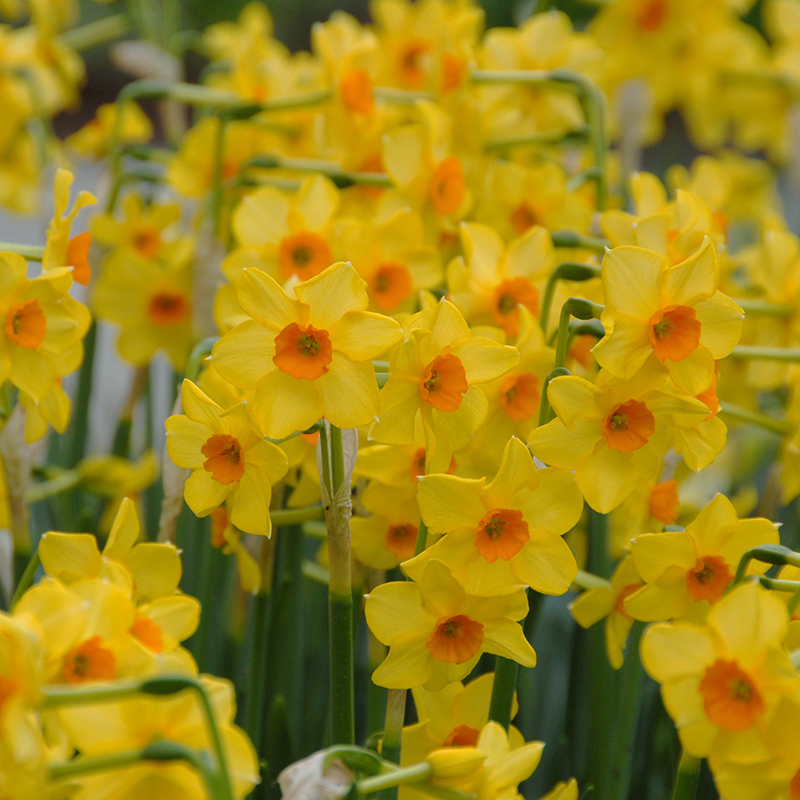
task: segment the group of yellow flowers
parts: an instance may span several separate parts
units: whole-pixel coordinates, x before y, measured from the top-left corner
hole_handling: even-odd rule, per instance
[[[569,611],[583,629],[605,620],[604,656],[587,666],[618,700],[603,723],[605,758],[568,763],[548,800],[576,800],[585,785],[603,800],[629,798],[644,670],[657,683],[682,747],[674,800],[694,798],[704,758],[722,800],[800,800],[800,383],[800,242],[782,215],[775,166],[797,158],[794,110],[800,79],[800,0],[769,0],[761,5],[772,47],[743,19],[747,0],[610,0],[581,32],[558,10],[533,14],[517,28],[483,30],[483,12],[471,0],[372,0],[370,25],[339,11],[311,28],[311,53],[291,53],[274,38],[268,11],[256,3],[201,36],[208,65],[198,86],[147,72],[62,146],[49,131],[50,118],[75,98],[80,71],[68,46],[137,27],[144,38],[172,14],[167,0],[81,34],[63,0],[30,0],[31,25],[0,30],[1,94],[10,110],[0,138],[0,203],[30,211],[44,166],[78,155],[104,160],[103,212],[75,220],[96,198],[83,190],[70,202],[71,171],[56,169],[46,246],[0,243],[0,580],[0,799],[111,800],[274,797],[276,778],[286,798],[352,797],[514,800],[542,757],[543,743],[526,740],[516,727],[518,666],[537,667],[532,640],[543,595],[570,595]],[[257,708],[271,679],[263,646],[284,606],[266,614],[279,546],[300,552],[298,579],[325,582],[329,592],[329,748],[292,765],[266,762],[274,707]],[[119,357],[134,368],[109,456],[88,455],[91,387],[105,380],[95,343],[111,328]],[[680,108],[695,142],[716,152],[658,177],[634,170],[643,145],[660,137],[665,112]],[[387,690],[381,734],[356,745],[354,699],[355,627],[363,609],[372,684]],[[226,667],[229,680],[200,674],[206,652],[182,646],[229,611],[242,668]],[[165,356],[177,381],[157,495],[156,365]],[[205,607],[185,590],[180,537],[187,534],[183,500],[196,518],[211,518],[185,556]],[[238,585],[225,584],[214,549],[236,557]],[[135,101],[159,99],[160,139]],[[730,143],[767,152],[774,164],[721,148]],[[163,36],[141,51],[176,58]],[[23,7],[0,0],[0,14],[21,15]],[[418,721],[405,726],[408,689]]]

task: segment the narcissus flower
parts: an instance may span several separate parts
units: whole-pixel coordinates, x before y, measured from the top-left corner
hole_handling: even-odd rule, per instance
[[[718,494],[682,532],[666,532],[640,535],[633,540],[631,548],[632,556],[645,585],[627,599],[625,605],[627,612],[636,619],[651,621],[675,619],[688,613],[693,618],[702,617],[709,607],[720,600],[733,579],[740,559],[748,549],[762,544],[779,544],[778,526],[766,519],[760,518],[739,520],[733,505],[724,495]],[[768,565],[752,561],[750,574],[766,571]]]
[[[98,318],[119,326],[121,330],[117,345],[120,355],[126,360],[137,366],[147,364],[159,350],[164,350],[176,370],[182,371],[194,341],[192,313],[192,287],[191,264],[184,252],[183,259],[163,266],[152,260],[133,255],[130,251],[120,250],[114,252],[105,260],[102,272],[92,294],[92,306]]]
[[[139,749],[160,738],[213,753],[207,725],[194,692],[184,692],[167,698],[138,697],[100,705],[78,706],[58,710],[58,719],[70,740],[86,759]],[[207,789],[198,771],[180,760],[164,762],[143,761],[124,767],[81,778],[81,785],[75,797],[87,800],[100,794],[109,800],[115,800],[146,795],[180,797],[189,800],[206,800]],[[210,699],[229,767],[235,798],[245,798],[259,781],[258,759],[252,744],[244,732],[233,724],[235,703],[233,687],[229,682],[203,675],[200,679]]]
[[[709,415],[707,406],[693,398],[671,394],[662,390],[663,380],[651,370],[643,370],[631,381],[619,383],[604,382],[596,386],[576,376],[556,377],[548,387],[548,399],[558,418],[532,431],[528,440],[533,454],[551,465],[575,470],[577,485],[592,508],[602,513],[608,513],[621,504],[634,490],[638,480],[650,480],[655,477],[661,458],[666,451],[669,427],[678,424],[687,428],[700,423]]]
[[[74,347],[81,348],[81,341],[90,324],[90,316],[87,309],[67,294],[72,284],[71,270],[65,266],[54,268],[33,279],[27,279],[27,264],[21,256],[10,253],[0,253],[0,319],[2,326],[0,333],[0,381],[9,380],[37,402],[45,398],[62,374],[58,360],[64,353]]]
[[[464,447],[485,417],[487,406],[486,398],[477,385],[495,379],[516,365],[520,355],[515,348],[501,345],[487,338],[473,336],[460,312],[449,301],[443,300],[432,309],[420,312],[406,321],[407,340],[396,350],[391,360],[390,378],[381,392],[378,418],[370,429],[370,437],[380,442],[391,444],[410,444],[414,442],[415,421],[419,413],[425,431],[427,472],[445,472],[449,466],[454,452]]]
[[[558,595],[567,591],[577,572],[575,559],[561,535],[571,529],[581,517],[583,501],[570,472],[551,468],[537,471],[526,445],[513,437],[508,443],[495,478],[486,486],[486,479],[471,480],[449,475],[429,475],[421,480],[418,497],[422,517],[432,534],[447,534],[418,556],[403,565],[404,571],[415,580],[420,581],[431,557],[443,561],[469,594],[491,596],[505,587],[517,584],[527,585],[539,592]]]
[[[643,584],[632,558],[628,555],[615,569],[609,586],[599,586],[583,592],[569,607],[574,619],[586,629],[605,617],[605,641],[607,657],[613,669],[619,669],[623,663],[623,657],[628,635],[633,624],[633,619],[625,608],[625,600],[631,594],[641,588]]]
[[[693,397],[709,389],[714,373],[714,361],[728,355],[739,341],[744,314],[736,303],[717,290],[718,274],[715,251],[709,239],[694,255],[673,266],[658,254],[643,248],[621,247],[607,253],[601,268],[606,307],[601,317],[607,335],[592,350],[599,365],[621,379],[629,379],[651,359],[662,365],[676,384]]]
[[[299,191],[291,198],[276,188],[267,186],[244,198],[233,214],[233,228],[243,249],[236,251],[228,260],[229,270],[239,263],[260,268],[282,283],[292,278],[306,281],[318,275],[334,261],[330,240],[333,218],[339,203],[338,190],[328,178],[318,174],[305,179]]]
[[[294,288],[295,299],[287,295],[273,279],[259,270],[247,268],[237,288],[237,296],[242,307],[253,319],[243,322],[223,337],[213,349],[213,360],[218,373],[238,387],[255,390],[252,413],[262,430],[274,438],[281,438],[295,431],[307,429],[323,416],[338,427],[352,428],[369,423],[378,412],[378,389],[371,361],[402,339],[400,326],[393,319],[366,311],[368,300],[365,283],[350,265],[339,263]]]
[[[520,306],[524,306],[535,317],[539,316],[540,300],[537,283],[544,281],[553,267],[554,251],[548,231],[540,226],[532,226],[523,235],[506,246],[497,232],[488,226],[475,223],[461,223],[461,235],[467,262],[453,261],[447,269],[449,297],[464,315],[470,324],[489,324],[500,327],[511,340],[518,336],[520,329]]]
[[[116,144],[140,144],[149,141],[153,134],[153,127],[148,117],[137,103],[130,101],[121,106],[117,103],[102,104],[98,107],[94,117],[79,130],[67,137],[66,144],[80,155],[95,159],[101,159],[109,154],[112,134],[116,131],[117,135]]]
[[[242,531],[255,534],[271,535],[271,523],[269,513],[272,486],[286,474],[287,464],[285,454],[275,445],[266,441],[256,429],[242,404],[225,411],[188,380],[184,380],[181,389],[181,400],[184,414],[171,416],[166,421],[167,451],[176,465],[193,470],[185,485],[184,496],[188,505],[197,516],[206,516],[229,499],[231,522]]]
[[[96,537],[90,534],[50,532],[43,534],[39,547],[39,553],[45,573],[67,584],[98,578],[133,592],[136,600],[150,600],[174,594],[183,572],[178,550],[171,543],[138,542],[140,529],[133,500],[124,498],[121,502],[103,551],[99,550]]]
[[[88,261],[88,256],[92,233],[86,232],[70,238],[71,226],[80,210],[85,207],[96,203],[96,198],[89,192],[81,191],[77,196],[71,210],[67,212],[69,201],[69,190],[73,180],[73,173],[60,168],[55,175],[54,189],[55,211],[47,232],[47,240],[42,261],[42,267],[45,272],[54,268],[73,267],[73,281],[87,286],[91,277],[91,271]]]
[[[388,656],[373,674],[373,682],[388,688],[412,688],[420,685],[434,691],[468,675],[484,651],[515,660],[522,665],[532,667],[536,662],[536,655],[517,622],[527,614],[528,604],[524,589],[515,586],[505,587],[490,598],[468,595],[443,563],[430,559],[419,582],[396,582],[381,584],[367,596],[366,616],[370,629],[377,639],[390,647]]]
[[[456,746],[476,747],[482,730],[488,722],[489,709],[494,680],[494,673],[486,673],[464,685],[459,681],[451,683],[439,691],[432,692],[418,686],[412,690],[419,723],[403,727],[402,737],[401,762],[404,766],[423,761],[431,751],[442,748]],[[509,731],[510,740],[514,749],[524,745],[524,738],[513,725]],[[417,796],[409,785],[400,788],[401,797]],[[512,706],[511,717],[516,716],[518,705],[515,697]]]
[[[789,658],[781,646],[788,620],[785,606],[754,582],[748,582],[734,590],[710,610],[705,627],[683,622],[655,625],[646,632],[641,645],[642,662],[649,675],[660,683],[665,706],[675,722],[683,748],[693,756],[740,761],[757,761],[771,756],[765,738],[767,727],[782,696],[797,693],[798,680]]]

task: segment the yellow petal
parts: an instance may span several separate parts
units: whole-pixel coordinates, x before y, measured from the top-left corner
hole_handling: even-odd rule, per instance
[[[254,389],[263,377],[276,370],[272,359],[275,353],[275,333],[267,329],[259,322],[251,320],[241,323],[222,337],[213,347],[213,364],[221,376],[235,385],[245,389]]]
[[[399,342],[403,336],[402,330],[396,321],[381,314],[363,311],[350,311],[328,328],[333,348],[340,351],[352,361],[363,361],[375,359]]]
[[[253,406],[253,415],[258,425],[264,433],[272,438],[282,438],[298,430],[305,430],[319,420],[323,413],[323,408],[316,381],[296,379],[276,368],[261,380],[257,388]]]
[[[378,415],[379,405],[379,393],[374,371],[371,362],[355,362],[334,350],[329,372],[315,381],[322,405],[322,413],[332,424],[342,428],[353,428],[370,423]]]
[[[47,532],[41,538],[38,551],[44,569],[47,574],[68,583],[78,580],[94,577],[99,572],[102,562],[96,539],[92,534]]]
[[[313,278],[297,285],[295,289],[296,296],[310,307],[308,320],[310,324],[326,330],[350,311],[363,311],[368,307],[367,284],[349,263],[339,262],[329,267]]]
[[[484,635],[483,650],[515,661],[523,666],[531,668],[536,665],[536,653],[527,640],[520,625],[514,622],[504,621],[498,624],[484,625]]]
[[[179,584],[182,572],[182,566],[179,551],[171,544],[151,542],[144,542],[134,546],[124,563],[133,574],[137,596],[147,598],[163,597],[172,594]]]
[[[602,266],[602,279],[605,299],[607,307],[617,310],[621,310],[631,315],[648,319],[661,307],[660,290],[661,276],[667,265],[666,261],[656,253],[639,247],[631,247],[623,246],[610,251],[605,255]]]

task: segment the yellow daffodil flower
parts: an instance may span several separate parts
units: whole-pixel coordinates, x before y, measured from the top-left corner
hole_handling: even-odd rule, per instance
[[[572,376],[556,377],[548,387],[548,399],[558,418],[532,431],[528,440],[533,454],[552,466],[575,470],[577,484],[589,505],[601,513],[608,513],[621,504],[635,489],[638,481],[653,479],[667,447],[668,428],[677,424],[688,427],[699,424],[708,416],[708,407],[693,398],[671,394],[661,390],[662,379],[650,370],[643,370],[630,382],[594,385],[581,378]]]
[[[152,123],[137,103],[130,101],[121,108],[117,103],[102,104],[97,109],[94,117],[80,129],[66,138],[66,145],[80,155],[97,160],[107,157],[110,153],[112,143],[111,138],[116,128],[117,134],[116,145],[141,144],[148,142],[152,138],[153,132]]]
[[[242,323],[221,338],[213,350],[214,365],[222,377],[239,387],[256,390],[251,413],[264,433],[277,438],[307,429],[323,416],[338,427],[351,428],[368,423],[378,413],[378,389],[371,361],[396,344],[402,337],[401,329],[394,320],[365,310],[369,303],[365,283],[348,264],[335,264],[310,280],[295,286],[293,299],[270,277],[259,270],[247,268],[237,288],[239,302],[252,319]]]
[[[623,247],[610,251],[603,260],[602,275],[606,306],[600,318],[607,333],[592,351],[599,365],[621,379],[629,379],[651,359],[667,370],[673,381],[690,395],[695,396],[709,389],[714,373],[714,360],[726,357],[739,341],[744,314],[735,302],[717,290],[718,276],[715,252],[709,239],[693,256],[672,267],[658,254],[642,248]]]
[[[605,642],[607,656],[612,667],[617,670],[622,666],[627,639],[633,624],[633,619],[625,608],[625,599],[644,585],[630,556],[626,556],[615,568],[609,587],[602,586],[585,591],[568,607],[578,624],[585,628],[590,627],[605,617]]]
[[[26,261],[20,256],[9,253],[0,253],[0,313],[4,325],[0,334],[0,380],[9,380],[37,402],[45,398],[61,374],[58,362],[60,355],[79,344],[89,327],[90,317],[87,309],[67,294],[72,282],[71,270],[65,266],[51,269],[36,278],[28,279]]]
[[[365,614],[370,628],[377,639],[390,647],[388,656],[373,674],[373,682],[388,688],[411,688],[419,685],[435,691],[469,674],[483,652],[496,653],[530,667],[536,664],[536,655],[517,622],[527,614],[528,604],[524,590],[519,587],[505,587],[491,598],[468,595],[444,564],[431,558],[419,582],[395,582],[382,584],[371,591],[367,598]]]
[[[50,532],[43,534],[38,548],[44,570],[49,575],[68,585],[77,582],[98,579],[105,580],[128,591],[134,590],[136,600],[152,600],[174,594],[181,577],[182,567],[178,550],[171,543],[139,542],[140,529],[133,501],[125,497],[121,503],[103,551],[99,550],[96,537],[90,534]]]
[[[739,520],[733,505],[724,495],[718,494],[682,532],[666,532],[636,536],[631,545],[632,556],[645,585],[625,601],[625,609],[633,618],[649,621],[676,619],[688,615],[696,620],[721,599],[733,579],[740,559],[748,549],[762,544],[779,544],[778,526],[768,520],[761,518]],[[766,571],[767,565],[752,561],[750,574]]]
[[[450,465],[453,453],[464,447],[485,417],[488,402],[478,385],[498,378],[519,363],[519,352],[514,348],[501,345],[487,338],[473,336],[461,314],[450,302],[443,300],[432,309],[420,312],[406,321],[407,340],[396,350],[391,360],[390,377],[382,391],[377,419],[370,429],[370,437],[382,443],[395,444],[410,444],[414,442],[415,419],[419,415],[423,424],[427,457],[426,472],[445,472]]]
[[[780,649],[788,619],[784,605],[752,581],[733,590],[711,609],[705,627],[683,622],[656,625],[646,631],[641,646],[642,662],[648,674],[661,684],[662,697],[668,712],[675,722],[683,748],[693,756],[752,762],[771,757],[765,739],[766,729],[782,696],[797,693],[797,678],[788,656]]]
[[[91,305],[98,318],[119,326],[121,330],[117,343],[118,351],[124,359],[137,366],[142,366],[148,363],[158,351],[163,350],[176,370],[182,371],[194,343],[191,263],[185,259],[163,267],[151,260],[138,257],[122,250],[111,253],[104,263],[102,272],[94,287]]]
[[[166,422],[168,454],[177,466],[194,470],[185,484],[184,496],[188,505],[197,516],[206,516],[226,501],[230,502],[231,522],[243,532],[271,536],[271,523],[269,513],[272,486],[286,474],[287,464],[285,455],[277,446],[264,440],[263,435],[254,426],[244,407],[240,405],[224,411],[189,380],[184,380],[181,389],[181,398],[184,414],[170,416]]]
[[[206,723],[195,692],[184,692],[167,698],[140,697],[99,705],[81,706],[59,709],[58,718],[69,739],[85,759],[138,749],[161,739],[212,752]],[[182,761],[158,762],[142,761],[130,766],[83,777],[75,800],[89,800],[100,792],[109,800],[121,800],[146,794],[166,794],[191,800],[206,800],[207,791],[203,780],[196,770]],[[233,687],[229,682],[203,675],[200,680],[209,696],[220,732],[237,800],[243,800],[259,781],[258,759],[252,744],[244,732],[233,724],[235,697]]]
[[[69,203],[69,190],[73,180],[73,173],[60,168],[56,174],[54,182],[54,199],[55,211],[47,232],[47,241],[42,261],[42,267],[44,271],[67,266],[72,267],[72,279],[79,284],[88,285],[91,277],[91,271],[88,260],[88,256],[92,233],[86,232],[70,238],[71,227],[79,211],[83,208],[96,203],[96,198],[89,192],[81,191],[77,196],[71,210],[67,211]]]
[[[515,339],[520,333],[520,307],[524,306],[534,317],[538,317],[540,309],[540,297],[537,285],[546,279],[554,266],[554,252],[548,231],[540,226],[533,226],[506,247],[498,233],[488,226],[472,223],[461,223],[461,236],[467,263],[455,259],[447,269],[449,298],[459,309],[470,324],[490,324],[501,328],[510,339]]]
[[[583,509],[582,499],[570,472],[554,469],[537,470],[526,446],[519,439],[513,438],[507,443],[497,475],[487,486],[485,479],[472,480],[446,475],[429,475],[421,479],[418,496],[422,517],[431,532],[446,535],[420,555],[403,565],[404,572],[419,582],[429,560],[434,557],[447,565],[468,593],[489,597],[506,587],[521,583],[543,593],[559,595],[567,591],[577,572],[576,560],[561,536],[578,522]]]

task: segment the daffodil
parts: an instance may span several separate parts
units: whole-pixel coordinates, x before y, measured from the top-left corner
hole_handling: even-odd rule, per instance
[[[211,542],[214,547],[221,550],[225,555],[235,555],[242,591],[256,593],[261,587],[262,574],[258,564],[242,541],[242,532],[235,528],[230,521],[230,516],[226,504],[219,507],[211,512]]]
[[[66,138],[66,144],[79,155],[98,160],[109,155],[112,145],[141,144],[148,142],[152,138],[153,132],[152,123],[137,103],[131,101],[121,106],[117,103],[102,104],[98,107],[93,118],[77,131]],[[112,142],[112,135],[117,132],[116,142]]]
[[[715,251],[708,239],[695,254],[672,267],[659,255],[643,248],[623,247],[610,251],[603,260],[602,275],[606,306],[601,318],[607,334],[592,350],[599,365],[621,379],[629,379],[651,359],[662,365],[676,384],[693,397],[710,388],[714,371],[714,361],[728,355],[739,341],[744,314],[736,303],[717,290],[718,278]]]
[[[118,351],[124,359],[137,366],[142,366],[148,363],[158,351],[164,350],[176,370],[183,370],[194,342],[191,264],[186,258],[163,267],[151,260],[138,257],[122,250],[110,254],[104,263],[102,272],[92,294],[92,306],[97,317],[121,328],[117,344]]]
[[[44,271],[67,266],[72,267],[72,275],[75,282],[85,285],[89,283],[91,271],[88,261],[88,255],[92,236],[88,231],[70,238],[71,227],[80,209],[96,203],[96,198],[89,192],[81,191],[77,196],[71,210],[67,211],[69,203],[69,190],[73,180],[73,173],[60,168],[56,174],[54,182],[54,197],[55,211],[47,232],[47,242],[42,260],[42,267]]]
[[[607,656],[612,667],[617,670],[622,666],[627,639],[633,624],[633,619],[625,608],[625,599],[644,585],[630,556],[626,556],[615,569],[609,586],[599,586],[583,592],[569,607],[574,619],[583,627],[587,629],[605,617],[605,642]]]
[[[333,218],[339,203],[338,191],[329,179],[321,175],[312,175],[305,179],[301,187],[293,197],[273,187],[263,187],[243,199],[233,214],[233,229],[242,248],[233,252],[226,261],[226,273],[235,275],[243,266],[256,267],[282,283],[292,278],[306,281],[320,274],[334,261],[331,239]]]
[[[192,748],[213,752],[206,721],[194,692],[185,692],[165,698],[138,697],[100,705],[78,706],[58,710],[58,718],[68,737],[85,759],[140,749],[158,740],[166,740]],[[75,796],[76,800],[89,800],[100,793],[109,800],[121,800],[146,794],[166,794],[191,800],[206,800],[207,790],[200,774],[185,762],[178,760],[165,762],[141,761],[129,766],[82,777]],[[259,781],[258,759],[252,744],[244,732],[233,724],[235,701],[233,687],[229,682],[203,675],[200,680],[209,697],[219,730],[236,798],[243,799]]]
[[[639,481],[646,481],[654,478],[666,449],[670,426],[678,424],[687,427],[699,424],[709,415],[707,406],[693,398],[671,394],[662,390],[663,380],[651,370],[642,370],[632,381],[617,383],[605,381],[599,386],[574,376],[556,377],[548,387],[548,401],[559,417],[531,432],[528,441],[533,454],[553,466],[575,470],[577,485],[592,508],[604,514],[612,511],[631,495]],[[703,467],[718,453],[708,454]]]
[[[9,380],[37,402],[44,399],[61,374],[58,358],[72,347],[78,347],[89,326],[90,317],[87,309],[67,294],[72,282],[71,270],[65,266],[54,268],[33,279],[27,279],[27,262],[20,256],[9,253],[0,253],[0,284],[4,288],[0,295],[0,319],[4,320],[0,338],[0,379]]]
[[[251,412],[264,433],[276,438],[307,429],[323,416],[338,427],[349,428],[367,424],[378,412],[378,389],[371,361],[396,344],[402,335],[399,325],[389,318],[366,311],[368,300],[365,283],[348,264],[335,264],[310,280],[295,286],[293,299],[272,278],[257,269],[247,269],[237,288],[238,301],[252,318],[227,333],[214,347],[213,359],[217,372],[236,386],[256,390]]]
[[[674,525],[678,518],[680,508],[678,486],[674,479],[660,482],[652,481],[639,483],[634,491],[609,517],[609,550],[613,558],[617,558],[629,552],[631,539],[641,533],[659,532],[667,525]]]
[[[729,593],[713,607],[704,626],[681,622],[655,625],[645,633],[641,647],[642,662],[649,675],[660,684],[665,707],[675,722],[683,748],[693,756],[741,762],[753,762],[771,757],[765,738],[767,727],[782,697],[797,693],[797,678],[788,656],[781,647],[788,619],[784,605],[752,581]]]
[[[740,559],[748,549],[762,544],[779,544],[778,526],[768,520],[761,518],[739,520],[732,503],[723,495],[718,494],[682,532],[666,532],[636,536],[631,545],[632,556],[645,585],[625,600],[625,609],[633,618],[649,621],[674,619],[689,614],[690,618],[697,618],[720,600],[733,579]],[[767,565],[752,561],[750,574],[766,571]]]
[[[519,363],[518,350],[483,337],[473,336],[461,314],[450,302],[444,300],[431,309],[420,312],[406,321],[407,340],[394,352],[391,361],[390,376],[382,391],[377,419],[370,429],[370,437],[382,443],[395,444],[410,444],[414,442],[415,422],[419,414],[425,432],[426,472],[445,472],[449,466],[454,452],[464,447],[485,418],[488,402],[478,385],[497,378]]]
[[[181,577],[182,569],[179,552],[171,543],[139,542],[140,529],[133,501],[125,497],[121,503],[104,548],[101,554],[95,536],[83,533],[64,533],[52,531],[43,534],[39,547],[39,553],[45,573],[66,584],[97,579],[105,580],[127,591],[134,591],[136,600],[150,600],[171,595],[175,592]]]
[[[404,572],[419,582],[429,560],[434,557],[447,565],[468,593],[489,597],[506,587],[521,583],[545,594],[564,594],[578,572],[575,559],[561,536],[578,523],[584,504],[570,472],[552,468],[538,471],[526,446],[518,439],[512,438],[505,448],[500,466],[494,479],[487,485],[485,479],[472,480],[446,475],[429,475],[421,480],[418,496],[422,517],[431,533],[446,535],[417,557],[403,565]]]
[[[181,388],[181,400],[184,414],[171,416],[167,421],[167,452],[178,466],[193,470],[185,485],[184,494],[187,503],[197,516],[206,516],[226,501],[230,501],[231,522],[241,530],[256,534],[271,535],[270,507],[271,487],[285,475],[287,467],[285,455],[277,446],[264,440],[263,436],[254,426],[244,407],[240,405],[224,411],[190,381],[185,380]]]
[[[494,680],[494,673],[486,673],[464,685],[459,681],[451,683],[439,691],[432,692],[420,687],[413,688],[414,703],[419,721],[403,728],[401,758],[403,766],[421,762],[434,750],[455,746],[475,747],[483,729],[488,722],[489,709]],[[509,738],[514,750],[524,744],[524,739],[517,729],[511,725],[509,732]],[[408,798],[418,796],[409,785],[400,788],[401,797]],[[515,698],[512,708],[512,719],[516,714],[518,706]]]
[[[178,237],[175,232],[176,223],[180,220],[180,207],[173,203],[153,203],[146,205],[141,197],[135,193],[127,194],[121,204],[122,219],[118,219],[110,213],[99,214],[92,219],[92,232],[95,239],[100,243],[112,249],[122,249],[130,251],[144,260],[171,263],[185,261],[187,249],[191,250],[191,241],[184,237]]]
[[[490,324],[501,328],[509,338],[516,339],[520,330],[520,306],[525,306],[534,317],[539,317],[540,299],[537,284],[544,282],[554,266],[554,252],[548,231],[540,226],[533,226],[506,247],[498,233],[488,226],[472,223],[461,223],[461,236],[466,256],[465,263],[453,262],[447,267],[449,298],[459,309],[471,325]]]
[[[524,588],[513,586],[505,587],[490,598],[468,595],[443,563],[430,558],[419,582],[396,582],[382,584],[371,591],[366,600],[366,618],[372,632],[379,641],[390,647],[388,656],[373,674],[373,682],[388,688],[412,688],[418,686],[436,690],[465,677],[474,667],[483,651],[510,658],[530,668],[536,664],[536,654],[526,639],[518,622],[527,614],[528,604]]]

